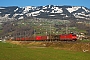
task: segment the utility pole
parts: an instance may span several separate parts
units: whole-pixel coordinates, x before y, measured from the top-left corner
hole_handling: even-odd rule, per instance
[[[68,34],[68,26],[65,20],[64,22],[65,26],[66,24],[65,33]]]
[[[47,28],[46,30],[46,37],[47,35]]]
[[[51,40],[51,23],[50,25],[50,42]]]
[[[34,31],[34,40],[35,42],[35,37],[36,33],[35,32],[35,28]]]
[[[66,23],[66,34],[68,34],[68,27]]]
[[[26,30],[25,32],[25,42],[26,40]]]

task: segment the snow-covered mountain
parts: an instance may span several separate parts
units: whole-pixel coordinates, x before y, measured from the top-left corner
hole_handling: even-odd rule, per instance
[[[66,19],[85,19],[90,20],[90,9],[87,8],[83,6],[61,6],[51,5],[47,5],[45,6],[36,6],[38,7],[32,6],[20,7],[16,6],[2,7],[0,7],[0,19],[21,19],[29,17],[45,18],[51,18]]]

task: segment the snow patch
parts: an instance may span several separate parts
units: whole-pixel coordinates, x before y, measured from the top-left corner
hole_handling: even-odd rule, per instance
[[[47,15],[50,16],[56,16],[54,15]]]
[[[40,12],[44,12],[44,10],[40,10]]]
[[[74,17],[78,18],[86,18],[78,15]]]
[[[59,14],[62,15],[66,15],[64,14]]]
[[[74,7],[70,8],[65,8],[71,13],[78,10],[78,9],[82,7]]]
[[[37,11],[25,14],[28,16],[36,16],[41,15],[39,13],[44,10],[40,10],[42,11]]]
[[[55,7],[51,8],[53,9],[51,13],[62,13],[63,12],[62,8]]]
[[[26,6],[24,11],[22,12],[25,13],[29,12],[29,10],[33,10],[37,7],[27,6]]]
[[[25,17],[22,16],[17,19],[23,19]]]
[[[87,11],[85,7],[82,7],[82,10],[83,8],[86,12],[90,12],[88,9]]]
[[[67,14],[66,17],[68,17]]]
[[[17,9],[13,11],[15,12],[19,9],[17,8]]]
[[[13,17],[16,17],[18,15],[24,15],[22,14],[14,14]]]
[[[5,18],[9,16],[11,14],[5,14],[4,18],[5,16]]]
[[[32,12],[31,14],[37,14],[41,11],[34,11],[36,12]]]
[[[47,9],[47,7],[43,6],[43,9]]]
[[[1,9],[6,9],[4,8],[0,8]]]

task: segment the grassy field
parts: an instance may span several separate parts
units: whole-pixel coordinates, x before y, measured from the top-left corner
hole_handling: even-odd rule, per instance
[[[15,45],[10,43],[6,43],[0,42],[0,60],[90,60],[90,53],[86,52],[79,52],[71,51],[56,49],[48,47],[50,48],[28,48],[21,46]]]
[[[85,42],[90,42],[90,39],[87,40],[85,39],[80,41],[80,42],[84,42],[87,43]]]

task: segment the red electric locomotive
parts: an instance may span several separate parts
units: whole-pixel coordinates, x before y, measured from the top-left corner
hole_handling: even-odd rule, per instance
[[[69,41],[67,40],[76,41],[77,40],[77,36],[74,34],[64,34],[60,35],[60,40],[66,40]]]

